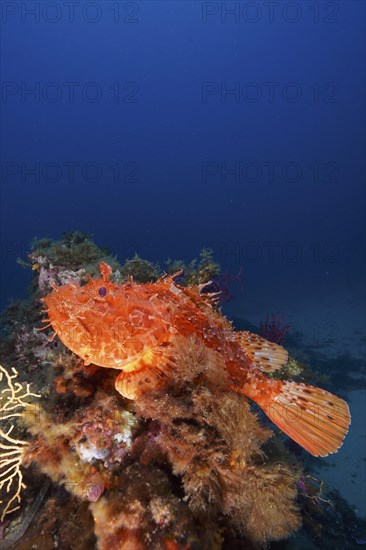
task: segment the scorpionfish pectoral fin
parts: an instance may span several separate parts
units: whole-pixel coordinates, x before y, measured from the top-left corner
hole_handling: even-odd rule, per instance
[[[134,400],[138,398],[147,391],[151,391],[160,387],[169,379],[173,378],[173,372],[176,367],[176,359],[171,345],[167,343],[146,351],[137,358],[126,364],[116,380],[115,385],[116,390],[125,398]]]
[[[146,351],[136,359],[125,365],[115,382],[115,387],[120,394],[129,399],[135,400],[145,393],[160,389],[170,383],[180,384],[182,381],[204,379],[215,386],[221,384],[226,387],[225,361],[221,354],[216,351],[205,346],[195,335],[187,336],[179,335]]]

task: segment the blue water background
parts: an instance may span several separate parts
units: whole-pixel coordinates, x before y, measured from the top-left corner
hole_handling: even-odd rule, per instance
[[[99,244],[111,246],[121,260],[137,251],[144,258],[163,261],[169,256],[187,259],[197,256],[203,244],[211,246],[224,271],[235,273],[243,267],[244,286],[240,300],[243,306],[264,292],[286,302],[336,283],[362,286],[364,275],[364,183],[365,179],[364,32],[365,3],[357,1],[337,2],[282,2],[271,11],[266,2],[232,2],[164,1],[79,3],[73,18],[61,1],[60,12],[51,5],[43,12],[30,13],[36,2],[3,2],[1,46],[2,109],[1,260],[1,303],[24,294],[30,275],[16,264],[17,255],[25,259],[31,238],[48,235],[58,239],[65,230],[80,229],[92,233]],[[38,163],[42,172],[40,178],[26,172]],[[237,163],[242,173],[236,178],[228,172]],[[239,85],[240,97],[224,93]],[[73,102],[68,96],[72,81],[76,93]],[[38,85],[41,91],[35,95],[24,93]],[[68,171],[68,163],[75,163],[74,178]],[[229,14],[229,10],[239,4],[241,13]],[[92,102],[99,89],[103,97]]]

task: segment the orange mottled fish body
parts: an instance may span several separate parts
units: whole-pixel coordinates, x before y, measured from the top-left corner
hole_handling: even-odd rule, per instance
[[[84,287],[72,282],[60,287],[54,287],[53,291],[44,298],[50,323],[62,342],[88,364],[92,363],[102,367],[117,369],[122,371],[116,380],[116,389],[126,398],[137,399],[146,391],[152,390],[164,384],[167,379],[173,377],[178,364],[176,344],[177,337],[196,337],[204,344],[212,360],[226,370],[231,381],[228,390],[234,390],[257,402],[271,419],[275,423],[292,438],[314,455],[325,455],[336,451],[342,443],[350,422],[348,406],[343,400],[319,388],[269,378],[265,373],[284,367],[289,357],[284,348],[249,332],[235,332],[228,320],[214,307],[218,295],[203,292],[205,285],[194,287],[186,287],[176,284],[174,276],[162,278],[155,283],[139,284],[131,280],[119,286],[110,280],[111,268],[103,262],[100,266],[102,279],[91,279]]]

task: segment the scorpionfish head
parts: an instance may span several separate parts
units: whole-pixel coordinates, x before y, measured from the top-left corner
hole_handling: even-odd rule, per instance
[[[144,349],[144,343],[142,337],[143,327],[139,327],[139,319],[131,319],[131,304],[135,303],[143,289],[139,290],[140,285],[130,282],[123,285],[118,285],[110,281],[111,269],[106,263],[100,263],[101,278],[91,279],[83,286],[72,282],[59,287],[53,287],[53,291],[44,298],[49,321],[57,335],[68,348],[83,359],[86,365],[92,363],[100,366],[114,368],[122,368],[128,359],[139,354]]]

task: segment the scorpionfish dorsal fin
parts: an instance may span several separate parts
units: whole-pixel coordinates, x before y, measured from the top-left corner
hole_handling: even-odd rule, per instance
[[[285,366],[288,360],[288,353],[284,347],[269,341],[256,334],[251,333],[247,331],[236,332],[238,341],[245,354],[254,365],[261,370],[268,373],[277,371],[278,370]]]

